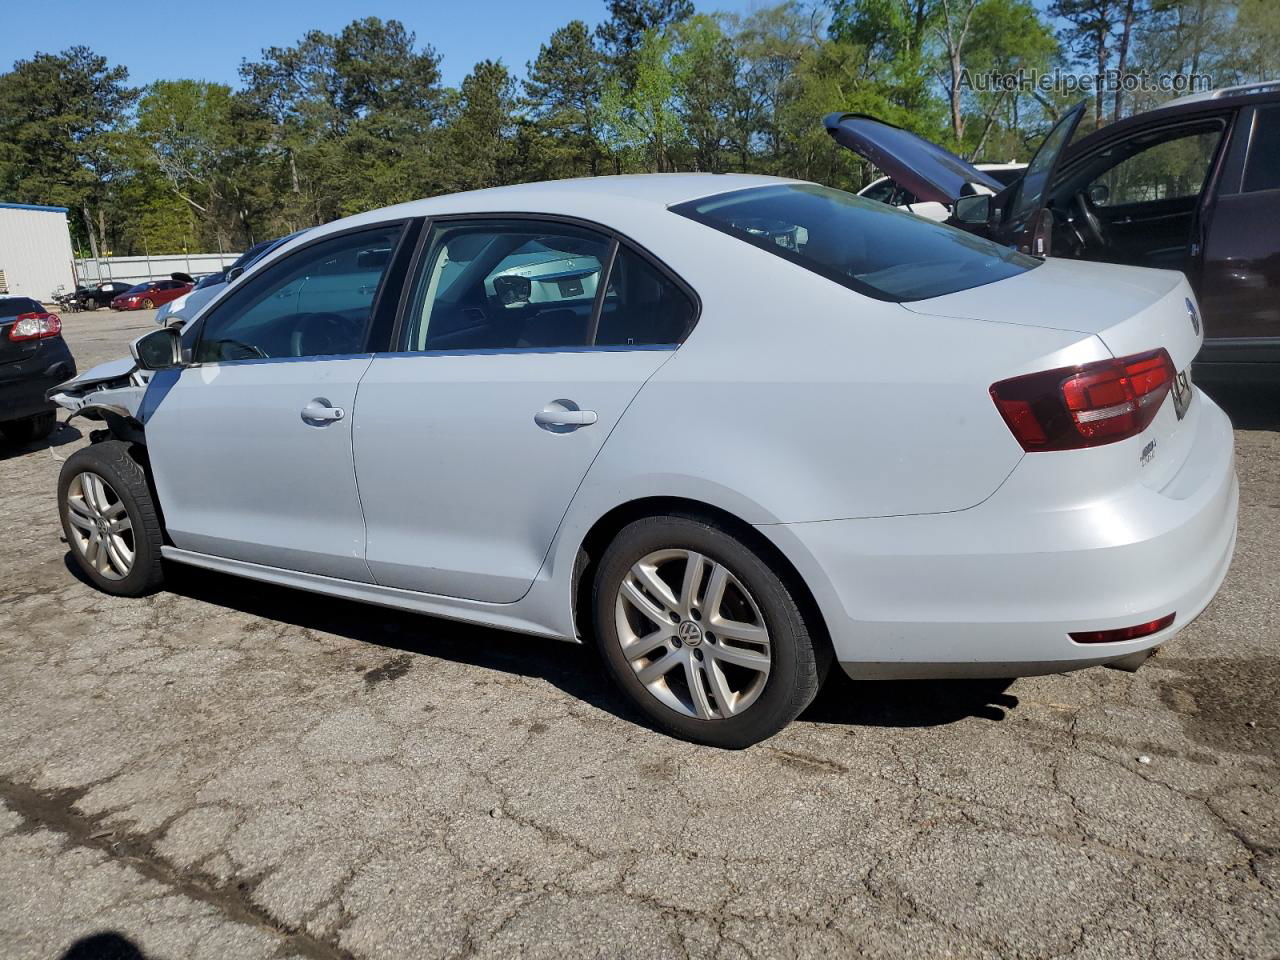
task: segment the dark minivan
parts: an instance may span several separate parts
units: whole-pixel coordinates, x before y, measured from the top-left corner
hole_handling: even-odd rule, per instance
[[[1188,322],[1204,325],[1205,343],[1194,367],[1198,378],[1280,382],[1280,83],[1270,82],[1195,94],[1106,126],[1073,143],[1071,139],[1084,112],[1083,102],[1066,113],[1049,133],[1021,179],[1007,187],[935,144],[874,118],[855,114],[831,114],[824,121],[836,141],[865,157],[920,198],[954,205],[949,223],[1039,256],[1056,256],[1184,271],[1195,290],[1203,317],[1188,300]]]

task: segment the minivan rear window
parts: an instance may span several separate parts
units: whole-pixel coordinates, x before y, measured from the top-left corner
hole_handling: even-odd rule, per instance
[[[974,235],[848,193],[813,184],[795,183],[745,189],[691,201],[671,207],[672,211],[748,242],[820,275],[876,299],[898,302],[926,299],[995,282],[1033,269],[1040,261]]]

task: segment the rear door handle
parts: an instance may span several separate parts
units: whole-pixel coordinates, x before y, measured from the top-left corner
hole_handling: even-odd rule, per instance
[[[534,415],[534,422],[541,428],[558,433],[567,432],[594,424],[599,420],[595,411],[582,410],[571,400],[555,400]]]
[[[301,415],[304,421],[315,422],[329,422],[341,420],[345,417],[345,409],[333,405],[325,398],[315,398],[302,408]]]

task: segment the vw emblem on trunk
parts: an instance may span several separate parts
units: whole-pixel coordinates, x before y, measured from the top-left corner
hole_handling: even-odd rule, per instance
[[[1201,329],[1201,324],[1199,315],[1195,305],[1190,298],[1186,298],[1185,303],[1190,321],[1193,327],[1194,332],[1198,335]]]

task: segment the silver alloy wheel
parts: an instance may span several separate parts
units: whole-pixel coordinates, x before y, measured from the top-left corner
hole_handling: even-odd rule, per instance
[[[706,720],[727,718],[745,711],[763,692],[771,667],[770,638],[758,605],[744,586],[726,566],[692,550],[664,549],[648,554],[632,566],[623,579],[615,603],[615,621],[623,654],[642,684],[658,701],[684,715]]]
[[[108,482],[96,473],[82,472],[73,478],[67,489],[68,518],[74,534],[74,543],[88,565],[106,579],[123,580],[132,570],[135,554],[135,544],[132,524],[124,504]]]

